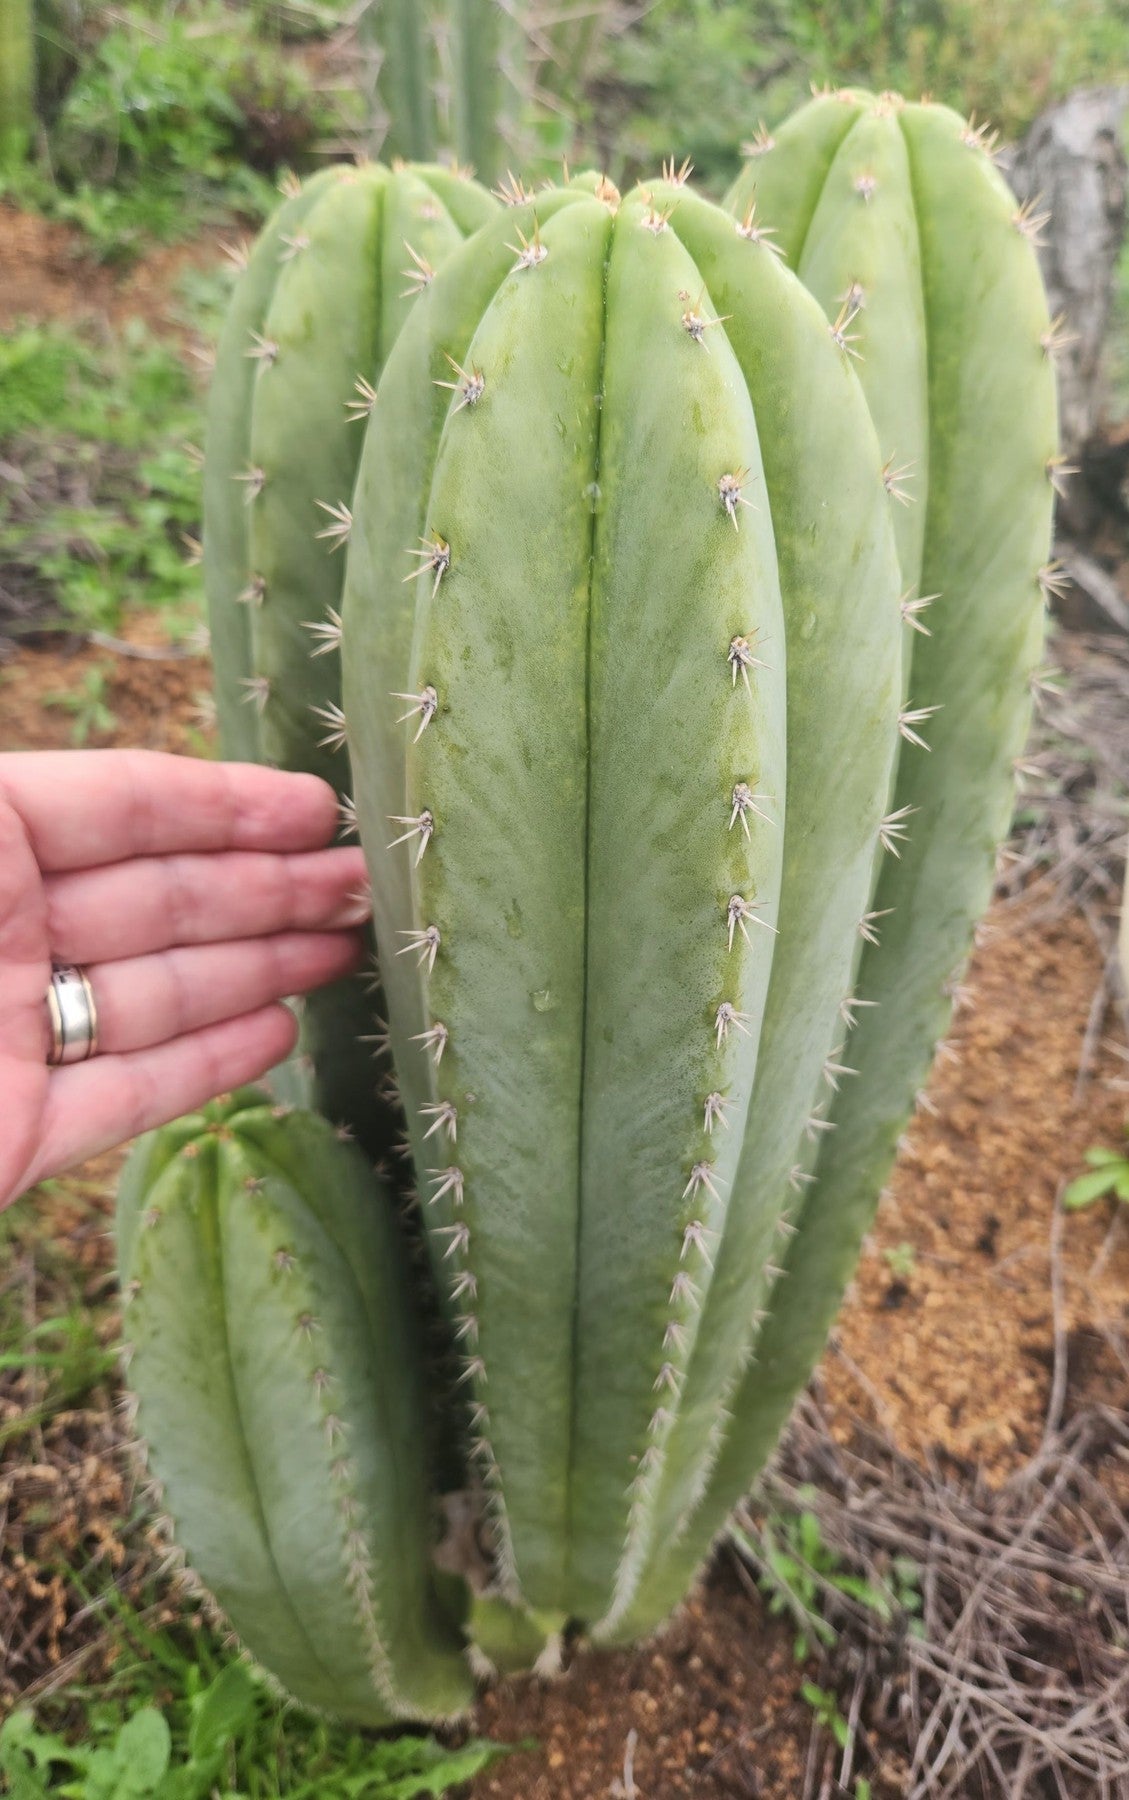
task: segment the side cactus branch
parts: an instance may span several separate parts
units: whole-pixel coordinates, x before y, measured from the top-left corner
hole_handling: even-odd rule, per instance
[[[226,756],[319,774],[338,790],[348,825],[351,785],[340,711],[339,611],[353,482],[369,406],[386,356],[405,318],[445,257],[499,207],[479,186],[442,168],[365,166],[328,169],[286,199],[265,229],[236,285],[219,345],[209,405],[205,483],[204,561],[222,748]],[[304,1049],[312,1058],[318,1103],[335,1121],[348,1124],[374,1156],[387,1146],[392,1131],[390,1111],[372,1104],[379,1073],[367,1045],[379,1006],[351,979],[312,997],[304,1013]]]
[[[718,1462],[696,1511],[667,1520],[682,1544],[655,1592],[656,1617],[673,1602],[709,1539],[768,1452],[839,1308],[904,1126],[948,1023],[975,925],[990,896],[996,845],[1006,833],[1030,710],[1030,682],[1041,657],[1056,461],[1056,407],[1046,306],[1031,239],[1034,226],[992,166],[983,133],[944,108],[845,92],[813,101],[762,146],[727,199],[740,224],[769,233],[821,302],[832,330],[848,338],[878,432],[901,558],[906,677],[897,775],[882,833],[883,856],[852,993],[836,1032],[819,1128],[798,1152],[779,1274],[761,1299],[767,1317],[717,1435]]]
[[[471,1689],[456,1630],[441,1615],[432,1586],[422,1386],[405,1270],[386,1203],[362,1157],[315,1115],[277,1110],[246,1090],[140,1142],[128,1166],[119,1198],[118,1235],[130,1376],[149,1465],[181,1549],[248,1649],[304,1704],[376,1727],[408,1717],[449,1717],[465,1708]]]

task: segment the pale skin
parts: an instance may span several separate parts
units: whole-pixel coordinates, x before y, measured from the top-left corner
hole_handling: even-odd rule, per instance
[[[335,846],[338,806],[330,787],[313,777],[135,750],[0,754],[0,1209],[38,1182],[261,1076],[290,1052],[296,1037],[295,1017],[281,1001],[353,972],[364,955],[360,927],[370,917],[363,858],[358,848]],[[98,1055],[85,1062],[50,1069],[46,995],[53,965],[77,964],[87,972],[99,1009]]]

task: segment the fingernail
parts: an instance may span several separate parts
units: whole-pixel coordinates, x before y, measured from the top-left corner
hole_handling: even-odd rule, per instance
[[[345,897],[332,914],[328,922],[332,927],[346,928],[359,926],[368,922],[372,915],[372,904],[371,887],[366,883],[362,889],[351,893]]]

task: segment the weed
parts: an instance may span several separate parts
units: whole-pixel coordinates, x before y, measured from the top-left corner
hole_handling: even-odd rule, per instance
[[[227,1800],[314,1800],[408,1800],[417,1795],[442,1795],[509,1753],[509,1746],[479,1740],[454,1749],[429,1736],[409,1735],[381,1741],[305,1714],[277,1696],[257,1669],[232,1655],[196,1615],[192,1633],[153,1629],[111,1588],[87,1602],[107,1609],[120,1652],[109,1681],[97,1690],[66,1689],[38,1709],[16,1708],[0,1730],[0,1769],[15,1800],[45,1800],[49,1796],[82,1796],[84,1800],[204,1800],[221,1791]]]
[[[80,748],[88,743],[92,734],[105,734],[113,731],[116,724],[116,716],[106,702],[107,671],[105,666],[95,666],[87,669],[78,690],[58,691],[44,695],[43,703],[46,707],[67,711],[73,718],[71,738],[74,745]]]
[[[883,1248],[882,1255],[891,1272],[897,1279],[905,1281],[911,1278],[916,1268],[916,1251],[913,1245],[904,1241],[894,1246]]]
[[[0,453],[10,475],[0,505],[0,560],[7,590],[18,596],[33,625],[52,612],[87,629],[116,630],[123,610],[135,604],[167,609],[187,627],[201,610],[199,575],[184,558],[183,537],[197,535],[200,512],[199,473],[184,452],[185,441],[200,437],[201,403],[177,352],[131,321],[118,341],[108,344],[59,325],[24,327],[0,345]],[[96,716],[99,693],[86,695],[86,730],[104,728]]]
[[[773,1616],[790,1616],[798,1629],[793,1646],[796,1662],[805,1662],[814,1649],[828,1650],[838,1637],[830,1616],[837,1596],[858,1603],[886,1623],[901,1615],[907,1617],[910,1634],[915,1636],[921,1604],[917,1567],[909,1558],[894,1558],[883,1580],[852,1574],[835,1551],[825,1543],[816,1513],[806,1509],[790,1515],[772,1515],[756,1526],[746,1515],[730,1526],[730,1535],[739,1552],[753,1565]]]
[[[811,1682],[804,1682],[801,1687],[801,1694],[812,1710],[815,1724],[830,1734],[840,1749],[845,1748],[850,1739],[850,1726],[840,1711],[837,1697],[834,1693]]]
[[[1062,1197],[1062,1203],[1065,1209],[1072,1211],[1080,1210],[1094,1204],[1101,1196],[1112,1195],[1124,1203],[1129,1203],[1129,1145],[1124,1151],[1095,1146],[1086,1151],[1084,1159],[1089,1166],[1088,1172],[1079,1176],[1066,1187]],[[1125,1132],[1129,1139],[1129,1124]]]
[[[16,1709],[0,1729],[0,1775],[6,1776],[13,1800],[47,1800],[47,1796],[82,1796],[84,1800],[207,1800],[222,1788],[226,1800],[262,1800],[282,1794],[297,1800],[410,1800],[417,1795],[442,1795],[507,1754],[508,1747],[477,1740],[455,1750],[430,1737],[408,1736],[376,1743],[304,1718],[270,1694],[262,1677],[244,1662],[229,1660],[201,1675],[199,1663],[182,1659],[169,1670],[166,1657],[161,1674],[176,1685],[161,1707],[148,1700],[124,1717],[103,1702],[89,1708],[81,1742],[43,1728],[33,1711]]]
[[[323,93],[299,58],[287,56],[266,27],[264,8],[237,9],[209,0],[173,7],[140,4],[113,14],[109,28],[98,31],[98,20],[84,20],[51,121],[49,157],[8,177],[7,195],[81,228],[92,253],[102,260],[129,260],[149,239],[178,239],[207,220],[234,212],[261,219],[276,201],[271,178],[281,166],[309,167],[321,142],[348,127],[347,101]]]

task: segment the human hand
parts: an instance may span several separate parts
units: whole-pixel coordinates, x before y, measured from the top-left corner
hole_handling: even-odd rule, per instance
[[[361,926],[369,916],[363,857],[358,848],[331,848],[338,812],[332,789],[314,777],[137,750],[0,754],[0,1209],[34,1183],[258,1077],[290,1053],[298,1027],[280,1000],[349,974],[362,958]],[[90,980],[98,1012],[98,1054],[86,1061],[50,1069],[46,996],[54,964],[78,964]]]

